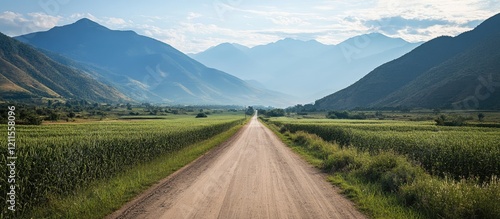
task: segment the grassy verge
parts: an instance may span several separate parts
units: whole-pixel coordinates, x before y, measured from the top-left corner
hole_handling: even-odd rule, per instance
[[[282,127],[269,125],[288,145],[300,154],[307,160],[316,166],[331,174],[327,179],[342,189],[343,193],[357,204],[358,208],[373,218],[500,218],[500,209],[493,203],[500,203],[500,182],[495,176],[489,182],[478,183],[477,179],[464,179],[457,181],[447,178],[432,176],[425,172],[423,168],[409,160],[404,156],[388,151],[383,151],[376,153],[371,153],[360,151],[353,147],[343,146],[328,142],[315,135],[299,131],[292,133]]]
[[[389,196],[383,192],[382,188],[373,183],[367,183],[352,175],[340,172],[331,174],[327,179],[330,182],[340,188],[343,194],[355,203],[358,209],[367,215],[372,218],[399,218],[403,219],[420,218],[425,218],[418,213],[399,204],[396,196]],[[288,132],[281,133],[277,126],[265,123],[265,125],[278,135],[279,138],[295,152],[308,162],[318,168],[325,169],[325,160],[327,160],[329,155],[339,150],[338,146],[326,142],[316,136],[307,134],[299,135]]]
[[[221,144],[235,134],[243,125],[239,125],[212,138],[196,144],[184,148],[172,153],[159,157],[148,163],[136,166],[127,171],[108,180],[102,180],[94,183],[86,189],[77,192],[73,195],[68,197],[51,197],[48,204],[37,208],[24,217],[29,218],[102,218],[107,215],[118,209],[128,201],[148,188],[156,182],[166,177],[182,167],[188,164],[211,149]]]

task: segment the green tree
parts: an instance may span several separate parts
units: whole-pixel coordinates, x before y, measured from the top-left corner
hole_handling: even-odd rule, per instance
[[[68,118],[72,119],[76,117],[76,114],[73,112],[69,112],[67,115]]]
[[[285,110],[283,109],[273,109],[268,111],[264,114],[267,116],[272,117],[280,117],[285,116]]]
[[[245,114],[248,115],[253,115],[255,112],[254,108],[252,106],[248,106],[250,107],[247,107]]]
[[[478,116],[478,120],[481,122],[483,122],[485,117],[486,116],[482,113],[480,113],[476,116]]]
[[[326,117],[332,119],[348,119],[349,117],[349,112],[347,111],[341,111],[343,112],[337,111],[332,111],[328,112],[328,113]]]
[[[26,124],[29,125],[41,125],[42,123],[42,119],[39,117],[35,115],[31,115],[27,116],[26,120]]]
[[[60,116],[59,114],[55,112],[51,112],[47,118],[46,119],[51,121],[55,121],[59,120]]]

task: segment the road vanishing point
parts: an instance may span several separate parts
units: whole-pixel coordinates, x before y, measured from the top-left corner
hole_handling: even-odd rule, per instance
[[[163,180],[106,218],[146,218],[150,219],[205,218],[241,219],[248,218],[343,218],[366,218],[354,207],[351,202],[338,193],[338,190],[325,180],[325,174],[303,160],[289,148],[270,130],[266,127],[254,116],[251,121],[229,140]]]

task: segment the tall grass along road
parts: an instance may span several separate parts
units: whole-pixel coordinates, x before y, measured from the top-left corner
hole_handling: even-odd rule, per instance
[[[107,218],[366,218],[355,209],[352,204],[336,192],[320,172],[302,160],[281,142],[269,129],[264,126],[254,117],[251,122],[226,143],[219,147],[172,175]]]

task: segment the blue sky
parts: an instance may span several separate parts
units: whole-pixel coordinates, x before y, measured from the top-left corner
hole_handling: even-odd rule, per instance
[[[186,53],[198,52],[224,42],[237,43],[248,46],[265,44],[287,37],[304,40],[314,39],[326,44],[336,44],[350,37],[371,32],[379,32],[392,37],[400,37],[410,42],[424,41],[443,35],[455,35],[473,28],[482,21],[500,12],[500,0],[475,0],[409,1],[387,0],[374,1],[300,0],[217,0],[166,1],[154,0],[135,1],[61,0],[1,0],[0,13],[0,32],[12,36],[50,29],[55,26],[70,24],[81,18],[86,17],[112,29],[122,29],[133,30],[140,34],[155,38],[169,44]]]

